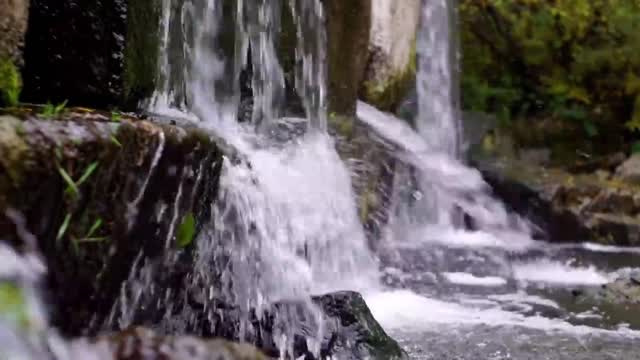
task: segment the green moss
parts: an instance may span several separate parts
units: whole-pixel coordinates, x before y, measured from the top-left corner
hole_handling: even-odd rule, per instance
[[[404,70],[394,75],[390,76],[384,81],[371,80],[364,82],[361,96],[366,101],[374,105],[380,109],[392,111],[398,106],[407,92],[411,87],[415,80],[417,65],[416,47],[415,40],[411,50],[410,61]]]
[[[353,116],[347,116],[331,112],[328,119],[330,128],[335,130],[339,135],[349,139],[354,135],[355,120]]]
[[[22,87],[22,82],[20,73],[18,69],[10,59],[0,59],[0,105],[4,104],[10,106],[14,106],[18,104],[20,94]]]
[[[157,0],[141,0],[129,2],[128,8],[127,41],[125,52],[124,88],[123,100],[126,107],[135,107],[140,100],[150,96],[155,89],[159,46],[159,36],[160,12],[161,6]]]
[[[10,283],[0,283],[0,319],[7,321],[17,327],[17,328],[25,330],[30,326],[30,320],[25,297],[22,290],[14,284]]]

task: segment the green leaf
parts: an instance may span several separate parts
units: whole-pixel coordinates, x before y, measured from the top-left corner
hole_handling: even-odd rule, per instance
[[[640,152],[640,141],[635,141],[631,146],[631,152],[634,154],[639,154]]]
[[[103,220],[100,218],[98,218],[91,227],[89,231],[85,237],[85,240],[91,238],[98,229],[102,226]]]
[[[195,234],[196,222],[193,213],[189,212],[183,219],[178,229],[176,237],[178,246],[181,248],[184,248],[190,245],[193,241]]]
[[[122,147],[122,145],[114,135],[112,135],[111,138],[111,140],[116,146],[121,147]]]
[[[96,169],[99,164],[98,162],[93,162],[86,168],[83,174],[80,179],[76,182],[76,186],[78,187],[88,180],[88,179],[93,173]]]
[[[70,192],[77,196],[79,195],[79,191],[78,188],[73,180],[70,176],[63,168],[59,167],[58,166],[58,171],[63,179],[67,185],[65,192]]]
[[[71,218],[71,214],[69,212],[65,217],[65,218],[57,233],[56,240],[60,241],[67,231],[68,227],[70,223]]]

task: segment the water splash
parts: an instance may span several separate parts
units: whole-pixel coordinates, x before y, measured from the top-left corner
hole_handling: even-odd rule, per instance
[[[222,302],[239,313],[238,337],[252,341],[261,330],[254,320],[262,322],[270,318],[270,337],[284,356],[292,356],[296,336],[305,336],[308,348],[318,356],[324,329],[321,311],[312,301],[312,296],[338,290],[372,287],[377,283],[377,264],[368,247],[357,213],[349,174],[336,152],[333,141],[326,132],[326,52],[323,5],[319,0],[306,1],[292,0],[285,4],[278,1],[238,1],[231,9],[219,0],[190,0],[181,10],[191,22],[184,33],[192,36],[185,41],[189,62],[187,74],[179,85],[185,87],[187,116],[194,114],[200,126],[213,132],[235,150],[235,155],[225,159],[220,182],[218,199],[212,206],[212,219],[197,240],[193,270],[186,281],[184,293],[198,305],[175,301],[176,294],[156,286],[158,266],[173,266],[180,254],[169,251],[163,260],[152,263],[139,259],[122,291],[122,298],[114,306],[109,326],[135,324],[138,312],[150,302],[163,300],[167,307],[166,314],[155,325],[169,332],[193,328],[202,315],[215,326],[222,321],[219,306]],[[280,118],[283,109],[284,75],[276,53],[276,40],[280,27],[282,7],[289,5],[297,33],[295,87],[307,115],[304,119]],[[237,123],[241,95],[239,81],[243,70],[251,77],[252,114],[250,123]],[[164,86],[158,89],[157,98],[168,97],[180,92]],[[169,113],[182,112],[181,103],[169,103]],[[286,142],[278,141],[277,131],[287,131]],[[179,73],[175,70],[164,68],[163,73]],[[164,15],[165,22],[176,15]]]

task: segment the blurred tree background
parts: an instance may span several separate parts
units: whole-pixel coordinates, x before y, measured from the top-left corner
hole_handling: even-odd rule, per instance
[[[511,129],[525,145],[542,145],[551,146],[550,142],[561,141],[595,152],[640,150],[640,79],[640,0],[460,0],[461,33],[463,52],[462,98],[465,110],[495,113],[503,125]]]

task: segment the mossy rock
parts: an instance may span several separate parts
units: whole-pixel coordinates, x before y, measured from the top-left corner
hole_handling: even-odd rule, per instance
[[[33,233],[51,271],[48,278],[54,305],[52,322],[68,335],[77,335],[88,327],[90,319],[103,317],[107,315],[136,257],[141,253],[150,258],[161,256],[167,248],[180,248],[175,238],[178,227],[174,220],[193,214],[196,234],[207,221],[216,194],[222,154],[210,137],[198,130],[125,119],[118,122],[84,120],[82,115],[65,114],[65,120],[49,119],[3,117],[0,122],[3,130],[0,134],[0,178],[0,239],[21,247],[22,241],[13,223],[4,213],[8,208],[15,209],[24,216],[29,230]]]

